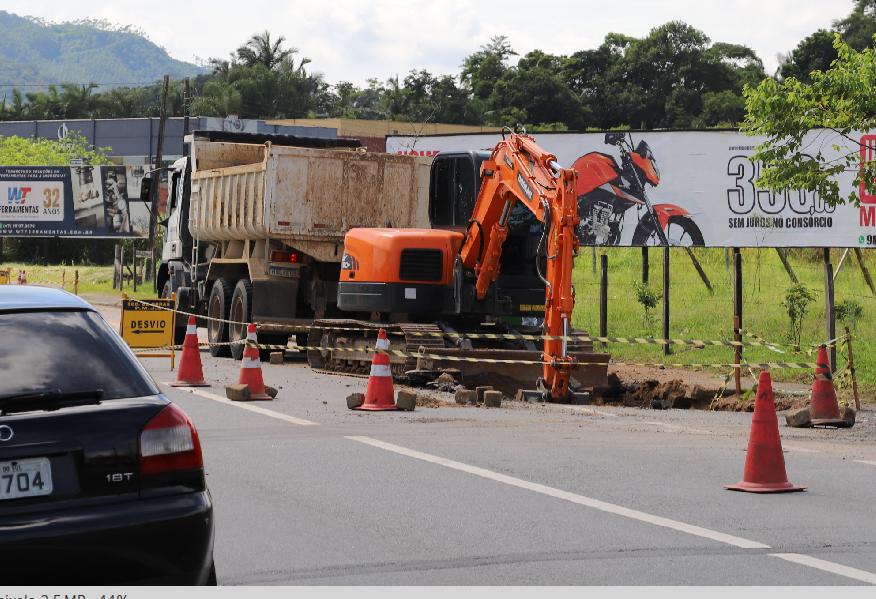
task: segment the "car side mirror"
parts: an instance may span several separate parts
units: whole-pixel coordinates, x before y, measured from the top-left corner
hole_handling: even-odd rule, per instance
[[[151,201],[151,197],[152,179],[148,177],[141,178],[140,197],[140,201],[147,202]]]

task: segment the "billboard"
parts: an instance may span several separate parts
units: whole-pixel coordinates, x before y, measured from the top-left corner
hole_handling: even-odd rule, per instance
[[[149,221],[149,206],[139,200],[140,183],[146,171],[147,165],[84,166],[71,167],[49,166],[18,166],[0,167],[0,236],[42,236],[113,238],[124,237],[144,237],[148,235]]]
[[[763,138],[747,136],[736,131],[668,131],[664,132],[592,133],[546,133],[533,135],[541,147],[557,156],[560,163],[578,172],[579,237],[583,245],[633,246],[660,243],[664,236],[672,245],[703,245],[713,247],[876,247],[876,196],[861,193],[861,206],[848,205],[829,207],[816,194],[799,190],[772,192],[757,187],[760,165],[750,158]],[[502,137],[498,134],[435,136],[388,136],[386,152],[422,156],[451,151],[491,150]],[[875,146],[876,136],[853,134],[850,139],[828,130],[816,130],[804,139],[804,152],[814,156],[820,153],[825,162]],[[853,190],[855,172],[844,172],[838,179],[843,198]]]

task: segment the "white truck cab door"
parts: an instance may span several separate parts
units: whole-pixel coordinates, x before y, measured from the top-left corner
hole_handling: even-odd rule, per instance
[[[185,176],[185,171],[175,170],[170,172],[168,205],[169,213],[165,239],[162,251],[162,261],[165,262],[170,260],[183,258],[183,246],[180,236],[181,217],[182,213],[181,200],[183,196]]]

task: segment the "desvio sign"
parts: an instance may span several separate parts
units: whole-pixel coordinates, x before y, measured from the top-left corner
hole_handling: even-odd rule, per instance
[[[671,244],[719,247],[857,247],[876,246],[876,192],[869,194],[862,190],[860,207],[852,205],[828,206],[816,193],[800,190],[773,192],[757,186],[761,165],[751,159],[763,137],[751,137],[733,130],[632,132],[610,135],[603,133],[545,133],[532,135],[541,146],[557,156],[560,163],[578,170],[579,239],[583,245],[634,246],[658,242],[649,217],[649,204]],[[501,138],[500,134],[433,136],[387,136],[387,151],[396,154],[430,156],[439,152],[490,151]],[[820,153],[825,163],[859,151],[865,159],[876,158],[876,135],[858,133],[846,137],[829,130],[811,131],[803,140],[804,153],[814,156]],[[844,172],[836,177],[843,197],[855,190],[854,173]],[[644,195],[630,183],[634,173],[645,182]],[[636,172],[629,167],[634,163],[647,167]]]

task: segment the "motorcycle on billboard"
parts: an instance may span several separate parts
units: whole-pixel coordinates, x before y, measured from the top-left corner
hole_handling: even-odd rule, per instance
[[[582,245],[613,246],[621,245],[625,213],[635,206],[638,217],[632,240],[633,246],[658,245],[689,246],[704,246],[703,234],[689,212],[677,205],[666,203],[652,204],[647,195],[646,186],[656,187],[660,182],[660,174],[655,156],[646,141],[642,140],[635,147],[631,133],[610,132],[605,134],[604,143],[619,148],[620,164],[613,155],[595,151],[584,154],[575,161],[572,168],[578,173],[577,188],[580,222],[578,232]]]

